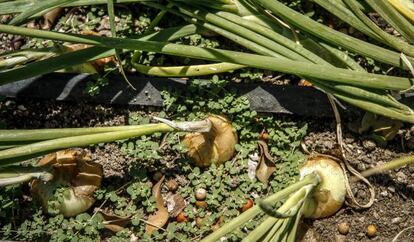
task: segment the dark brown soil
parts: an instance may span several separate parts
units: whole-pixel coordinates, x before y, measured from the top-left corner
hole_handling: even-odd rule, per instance
[[[305,221],[313,230],[313,234],[320,239],[315,241],[391,241],[401,230],[414,225],[414,167],[408,167],[399,169],[371,177],[369,179],[375,189],[376,196],[373,206],[368,209],[355,209],[345,206],[335,215],[331,217],[314,221]],[[410,140],[410,131],[406,130],[401,130],[399,135],[384,148],[379,147],[372,141],[363,136],[359,137],[357,135],[347,132],[345,128],[344,141],[350,150],[346,154],[351,164],[358,170],[361,171],[412,152]],[[332,120],[324,125],[317,121],[311,122],[310,131],[305,139],[306,144],[310,150],[314,150],[323,153],[327,153],[336,147],[336,137],[334,131],[334,124]],[[367,188],[362,183],[352,184],[354,194],[360,203],[366,202],[369,195]],[[408,230],[400,236],[398,241],[414,241],[414,230]],[[338,224],[345,222],[350,226],[349,232],[346,236],[342,235],[338,232]],[[367,227],[372,224],[377,228],[376,236],[369,238],[367,235]],[[410,142],[405,142],[407,138]]]
[[[369,178],[376,191],[375,203],[371,208],[360,210],[345,206],[334,216],[316,221],[306,220],[305,224],[309,226],[315,240],[305,240],[307,241],[390,241],[404,228],[414,225],[414,167],[400,169]],[[21,101],[7,100],[0,103],[0,120],[5,121],[8,128],[39,128],[102,126],[127,124],[129,111],[138,111],[123,107],[116,107],[94,106],[82,103],[77,104],[22,100]],[[363,136],[356,135],[344,128],[344,141],[349,149],[347,156],[351,164],[360,171],[412,152],[410,148],[413,146],[411,136],[414,132],[407,130],[401,130],[397,137],[384,148],[378,146],[372,141]],[[309,150],[322,153],[332,153],[336,146],[336,142],[334,120],[317,119],[309,121],[309,131],[304,141]],[[132,159],[123,155],[115,144],[108,144],[92,149],[94,158],[104,166],[106,178],[114,177],[119,181],[123,176]],[[357,199],[361,202],[366,202],[369,195],[368,191],[363,184],[353,184],[353,190]],[[348,235],[341,235],[338,231],[338,225],[341,221],[349,224],[350,228]],[[377,233],[375,237],[369,238],[366,234],[367,226],[371,224],[376,225]],[[414,230],[405,232],[398,241],[414,241]],[[154,111],[146,109],[146,113]]]

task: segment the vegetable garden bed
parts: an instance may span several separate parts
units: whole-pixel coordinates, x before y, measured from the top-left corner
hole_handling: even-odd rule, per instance
[[[0,240],[35,241],[392,241],[412,241],[414,219],[414,153],[413,107],[414,5],[410,0],[331,0],[327,1],[229,0],[193,1],[171,0],[74,1],[60,0],[0,0]]]
[[[144,240],[145,222],[126,225],[123,232],[114,233],[104,228],[90,218],[98,208],[121,215],[137,214],[137,218],[145,220],[154,208],[154,201],[147,202],[143,197],[151,197],[151,184],[155,183],[153,177],[158,170],[167,176],[165,181],[174,180],[179,184],[178,192],[189,202],[185,211],[191,211],[188,222],[178,223],[175,218],[171,218],[164,231],[160,231],[152,240],[168,240],[170,232],[180,240],[195,240],[202,233],[207,234],[211,227],[207,225],[199,228],[195,225],[197,216],[209,216],[213,220],[224,214],[227,221],[238,215],[247,199],[254,199],[255,195],[265,195],[287,185],[297,174],[292,166],[298,157],[303,157],[297,142],[304,135],[304,141],[308,149],[327,154],[334,149],[336,143],[333,119],[289,117],[280,114],[271,119],[275,129],[268,129],[278,133],[269,139],[272,155],[282,153],[283,157],[291,157],[278,161],[278,171],[267,188],[258,181],[248,178],[248,154],[259,152],[253,139],[246,139],[241,145],[237,159],[220,168],[206,169],[194,169],[187,159],[176,153],[169,143],[174,141],[174,137],[170,138],[167,146],[156,152],[142,152],[152,147],[159,147],[164,138],[157,135],[140,139],[100,145],[88,148],[92,153],[93,159],[104,166],[104,176],[102,188],[97,194],[99,198],[93,209],[82,215],[72,218],[64,218],[60,215],[50,216],[43,213],[40,206],[31,199],[26,185],[7,188],[2,188],[2,239],[39,241],[53,239],[68,240],[74,238],[96,240],[127,240],[138,237],[138,241]],[[413,223],[413,206],[414,184],[412,168],[405,168],[370,178],[377,194],[375,203],[370,209],[360,210],[345,207],[332,217],[315,221],[305,220],[304,228],[310,228],[314,235],[306,235],[324,241],[369,241],[389,241],[400,231]],[[163,109],[119,106],[94,105],[35,100],[31,99],[2,100],[0,117],[8,128],[38,128],[83,127],[134,124],[148,121],[148,115],[158,115]],[[387,148],[382,148],[365,136],[358,135],[344,128],[345,143],[350,147],[350,161],[359,171],[406,154],[411,148],[413,131],[405,130],[394,140],[388,143]],[[209,180],[222,186],[207,188],[210,204],[208,208],[192,211],[195,207],[193,191]],[[368,196],[365,186],[358,185],[354,190],[361,201]],[[377,225],[377,236],[371,239],[365,234],[369,224]],[[346,236],[338,233],[338,225],[345,221],[351,228]],[[148,170],[146,176],[136,172],[136,168],[142,165]],[[401,237],[401,241],[409,241],[412,235],[409,231]],[[170,193],[166,182],[161,192],[164,196]],[[259,124],[253,137],[258,137],[263,126]],[[244,233],[231,236],[235,241],[242,238]],[[218,202],[214,192],[219,192],[223,200]],[[231,184],[232,181],[239,183],[235,189]],[[252,222],[248,228],[254,228],[256,222]],[[400,146],[403,139],[405,146]],[[177,116],[176,112],[170,114]]]

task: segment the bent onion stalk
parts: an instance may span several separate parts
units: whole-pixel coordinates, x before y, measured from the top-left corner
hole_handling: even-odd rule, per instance
[[[272,195],[262,200],[255,206],[226,223],[222,227],[203,239],[202,242],[212,242],[218,240],[227,234],[232,232],[258,215],[265,213],[265,220],[260,224],[243,239],[243,241],[295,241],[297,231],[299,222],[302,217],[316,219],[330,216],[336,213],[343,205],[346,196],[345,175],[336,158],[323,155],[309,156],[300,171],[301,177],[299,181]],[[377,167],[372,168],[362,173],[365,177],[401,167],[405,165],[410,165],[414,164],[414,156],[412,155],[396,159]],[[281,206],[274,211],[274,205],[283,200],[285,200]]]

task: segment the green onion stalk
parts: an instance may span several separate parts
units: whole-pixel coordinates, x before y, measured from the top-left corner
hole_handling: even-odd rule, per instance
[[[276,27],[275,21],[268,16],[260,15],[261,8],[256,5],[246,5],[244,1],[236,1],[237,6],[244,15],[240,16],[224,9],[205,12],[201,6],[193,1],[188,2],[201,9],[195,9],[178,1],[171,1],[167,7],[151,2],[142,3],[159,8],[164,12],[168,11],[180,16],[203,29],[208,29],[220,34],[259,54],[253,55],[245,53],[153,42],[144,44],[138,40],[158,40],[171,41],[175,38],[147,38],[143,37],[137,40],[61,34],[34,30],[29,33],[25,33],[15,27],[7,26],[0,26],[0,30],[16,34],[24,34],[34,37],[46,38],[77,43],[83,43],[97,46],[28,64],[22,67],[3,72],[0,76],[5,83],[27,77],[58,69],[79,61],[84,62],[114,53],[113,49],[104,49],[110,47],[120,49],[131,49],[138,50],[131,64],[139,71],[146,74],[161,76],[189,76],[204,75],[236,70],[246,66],[266,69],[299,75],[309,80],[318,88],[358,107],[401,120],[412,122],[412,112],[410,108],[398,102],[387,94],[388,90],[405,90],[411,87],[411,80],[407,78],[405,87],[393,87],[395,77],[375,75],[384,81],[383,82],[367,78],[368,73],[362,73],[362,68],[344,53],[322,42],[309,38],[303,39],[301,35],[293,34],[280,27]],[[137,61],[141,51],[150,51],[193,58],[208,60],[219,63],[191,66],[167,67],[153,67],[141,65]],[[359,40],[350,38],[356,46],[361,45],[357,52],[363,54],[371,50],[376,50],[383,55],[383,59],[398,58],[399,54]],[[342,33],[325,28],[313,21],[296,13],[288,8],[288,14],[284,18],[290,17],[303,22],[306,21],[324,31],[324,36],[333,40],[332,35],[339,39],[343,38]],[[300,44],[293,41],[299,36]],[[344,70],[344,66],[356,71]],[[257,16],[249,21],[246,17]],[[268,62],[266,58],[272,58],[272,62]],[[342,75],[341,72],[347,72],[348,75]],[[287,8],[283,5],[276,8]],[[322,58],[320,50],[324,50]],[[318,71],[321,67],[325,71]],[[262,5],[268,2],[262,1]],[[172,10],[171,6],[177,7]]]
[[[143,3],[143,4],[161,9],[164,11],[168,11],[182,17],[186,20],[204,27],[222,35],[253,51],[266,55],[281,58],[288,58],[292,60],[296,60],[305,61],[317,64],[334,65],[331,61],[323,59],[316,54],[296,43],[292,40],[275,31],[253,21],[248,20],[232,13],[221,11],[207,12],[201,9],[195,9],[177,1],[171,1],[172,5],[178,6],[178,10],[171,9],[155,3]],[[410,108],[400,103],[385,93],[372,92],[372,90],[360,89],[358,90],[354,87],[343,85],[335,85],[326,83],[320,84],[319,80],[310,79],[313,84],[324,91],[332,94],[343,100],[350,101],[354,105],[367,110],[377,110],[378,106],[389,106],[409,115],[412,113]],[[345,54],[339,57],[351,68],[360,71],[364,70],[357,64],[352,62],[350,57]],[[185,73],[173,72],[168,73],[157,70],[152,73],[158,76],[162,75],[167,76],[171,76],[175,74],[183,74]],[[396,112],[386,108],[380,112],[390,114]],[[319,53],[323,47],[320,45],[316,52]],[[370,100],[372,103],[373,108],[368,108]],[[145,74],[151,74],[149,71]]]
[[[94,192],[100,187],[103,175],[102,166],[94,162],[89,154],[82,150],[73,148],[139,137],[143,135],[150,135],[154,133],[177,132],[193,132],[210,135],[213,125],[210,119],[188,122],[175,122],[160,118],[154,118],[162,123],[127,126],[109,127],[53,129],[27,130],[0,130],[0,143],[9,144],[11,148],[0,149],[0,187],[22,183],[29,183],[33,197],[40,201],[45,212],[52,215],[61,214],[66,217],[71,217],[88,210],[95,203]],[[25,165],[20,162],[48,153],[34,165]]]
[[[59,150],[76,147],[84,147],[90,145],[128,139],[145,135],[161,132],[161,133],[179,131],[191,132],[195,131],[204,132],[208,132],[211,126],[211,122],[207,120],[188,122],[179,122],[177,123],[158,118],[156,118],[164,123],[149,124],[130,126],[108,127],[86,128],[49,129],[31,130],[1,130],[0,143],[7,144],[13,148],[7,148],[0,151],[0,167],[15,164],[28,159]]]
[[[227,222],[220,228],[207,236],[200,241],[205,242],[212,242],[217,241],[240,228],[250,220],[260,216],[263,220],[258,226],[248,233],[248,234],[242,241],[248,242],[259,241],[288,241],[294,242],[296,239],[299,223],[302,218],[317,219],[328,217],[336,213],[343,205],[346,196],[345,175],[339,163],[340,161],[332,157],[321,155],[317,155],[308,157],[300,171],[300,177],[299,181],[272,195],[262,200],[259,200],[257,205],[252,207],[235,218]],[[395,169],[408,165],[414,165],[414,155],[399,158],[379,166],[369,169],[362,173],[364,177],[382,173],[388,170]],[[276,204],[282,203],[280,207],[275,208]]]
[[[404,90],[411,87],[411,78],[398,77],[367,73],[361,73],[336,67],[324,66],[324,72],[319,71],[320,65],[297,61],[293,61],[286,59],[280,59],[272,57],[233,51],[211,48],[206,48],[161,42],[130,39],[125,39],[95,36],[86,36],[75,34],[66,34],[49,31],[37,30],[5,25],[0,24],[0,32],[54,40],[88,44],[109,48],[114,47],[123,49],[140,50],[207,60],[236,63],[253,67],[266,69],[288,73],[308,76],[326,81],[334,80],[334,82],[382,90]],[[25,67],[13,69],[9,71],[0,72],[0,84],[3,84],[21,79],[30,76],[29,70],[34,72],[39,67],[47,65],[44,62],[37,62],[26,65]]]
[[[356,0],[344,0],[345,7],[335,1],[328,1],[316,0],[315,2],[339,18],[368,36],[369,36],[382,43],[387,45],[392,48],[402,52],[407,55],[413,56],[413,46],[397,37],[386,32],[379,27],[360,9]],[[390,7],[387,1],[366,1],[371,7],[379,11],[385,19],[388,19],[389,23],[394,23],[396,30],[404,36],[411,44],[413,40],[409,33],[412,25],[409,21],[407,21]],[[390,3],[397,2],[400,4],[399,0],[397,1],[390,1]]]
[[[8,167],[0,168],[0,187],[10,185],[27,182],[33,179],[39,179],[43,181],[50,181],[53,177],[49,168],[33,167],[14,166],[10,166]]]
[[[21,65],[37,60],[45,59],[54,56],[59,53],[63,53],[62,52],[56,48],[44,48],[40,49],[29,49],[7,52],[0,55],[0,70],[12,68]]]
[[[39,6],[37,0],[16,0],[12,1],[0,1],[0,15],[12,14],[25,12],[37,5]],[[61,1],[62,3],[58,1],[54,1],[52,5],[46,5],[46,2],[52,2],[50,1],[44,1],[45,3],[41,5],[42,7],[41,12],[49,11],[51,7],[54,8],[59,6],[66,7],[72,7],[92,5],[103,5],[108,4],[108,0],[73,0],[71,1]],[[120,4],[135,3],[146,1],[150,0],[117,0],[116,3]],[[41,16],[41,13],[36,12],[31,16]]]
[[[408,0],[388,0],[389,3],[397,10],[409,20],[413,23],[414,21],[414,4],[412,1]]]
[[[0,32],[4,32],[9,33],[76,43],[83,43],[97,46],[90,48],[61,55],[37,62],[30,63],[22,67],[0,72],[0,81],[2,84],[22,79],[43,73],[45,69],[51,69],[54,65],[58,70],[66,65],[60,61],[67,57],[72,63],[76,60],[89,61],[91,56],[105,56],[98,53],[113,53],[112,48],[147,51],[207,60],[215,62],[224,62],[277,71],[305,76],[319,80],[324,83],[332,82],[360,87],[365,87],[379,90],[405,90],[411,87],[411,78],[396,77],[352,71],[327,65],[323,65],[298,61],[294,61],[284,58],[245,53],[211,48],[205,48],[160,42],[143,40],[114,38],[94,36],[85,36],[73,34],[67,34],[38,30],[29,30],[25,28],[5,25],[0,25]],[[413,118],[408,109],[406,113],[399,113],[399,116],[395,118],[409,122],[413,122]],[[364,101],[370,100],[367,96]],[[378,111],[380,114],[385,112]],[[387,109],[386,106],[381,109]],[[320,71],[322,67],[324,71]]]
[[[301,14],[286,6],[282,3],[276,0],[257,0],[256,3],[265,9],[269,10],[271,13],[287,22],[291,25],[305,32],[323,40],[328,43],[362,55],[371,58],[380,62],[407,69],[408,67],[402,65],[400,58],[400,53],[395,52],[361,40],[335,30],[329,27],[317,22],[306,16]],[[409,62],[413,62],[412,57]]]

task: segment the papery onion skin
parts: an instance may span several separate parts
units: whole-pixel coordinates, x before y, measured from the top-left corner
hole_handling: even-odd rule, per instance
[[[103,174],[102,166],[96,163],[91,161],[89,155],[82,151],[75,149],[68,149],[51,154],[40,160],[38,166],[50,166],[54,177],[51,181],[46,182],[36,179],[31,182],[31,193],[41,202],[43,209],[52,215],[61,214],[66,217],[71,217],[86,211],[92,206],[95,201],[94,196],[94,192],[100,187]]]
[[[192,159],[198,167],[207,167],[213,164],[219,165],[232,158],[235,152],[235,146],[237,143],[238,139],[237,135],[232,126],[230,121],[223,117],[217,115],[213,115],[208,117],[212,124],[212,128],[210,132],[206,133],[190,133],[185,136],[183,142],[188,148],[188,157]]]
[[[49,184],[42,183],[42,181],[35,181],[32,185],[32,192],[40,201],[44,210],[51,215],[61,214],[65,217],[72,217],[84,212],[88,210],[92,206],[95,201],[93,197],[88,196],[76,195],[74,191],[71,187],[65,187],[60,197],[56,197],[54,193],[56,189],[56,186]]]
[[[346,196],[345,177],[343,172],[340,166],[334,157],[320,155],[309,157],[301,169],[301,177],[314,172],[318,174],[321,180],[319,184],[315,187],[307,200],[306,200],[303,212],[305,217],[315,219],[327,217],[336,213],[343,205]]]

